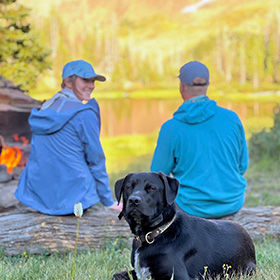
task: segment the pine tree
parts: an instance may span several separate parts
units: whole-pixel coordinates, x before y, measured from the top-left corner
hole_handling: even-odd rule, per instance
[[[35,32],[31,30],[31,25],[27,22],[30,10],[17,3],[17,0],[0,0],[0,75],[5,76],[3,77],[10,80],[15,84],[19,86],[24,90],[28,90],[35,86],[37,78],[40,74],[50,66],[50,62],[48,58],[50,51],[40,44],[39,37]]]

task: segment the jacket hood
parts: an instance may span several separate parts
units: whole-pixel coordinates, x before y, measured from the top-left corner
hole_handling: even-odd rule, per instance
[[[210,101],[208,97],[205,97],[203,101],[197,101],[194,99],[192,103],[192,100],[186,101],[182,104],[174,114],[173,117],[175,119],[185,123],[194,124],[201,123],[209,119],[214,116],[217,110],[217,105],[215,101],[211,100]]]
[[[43,110],[39,110],[35,108],[31,111],[31,114],[29,118],[29,124],[33,133],[41,135],[50,134],[56,132],[64,127],[65,124],[67,123],[78,113],[85,110],[90,110],[97,111],[90,103],[97,103],[93,98],[85,105],[81,103],[78,107],[71,109],[57,112],[49,108]]]

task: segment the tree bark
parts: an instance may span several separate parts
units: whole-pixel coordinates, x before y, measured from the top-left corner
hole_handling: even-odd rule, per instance
[[[74,215],[58,216],[52,216],[39,213],[34,211],[29,208],[22,207],[19,209],[14,209],[0,214],[0,249],[4,249],[5,255],[12,255],[19,254],[25,251],[31,253],[43,253],[47,252],[52,253],[60,251],[74,250],[76,237],[77,223],[77,219]],[[106,243],[114,240],[120,237],[121,239],[126,240],[131,236],[129,227],[124,220],[118,221],[118,212],[102,206],[94,206],[86,210],[80,221],[78,245],[78,250],[99,248]]]
[[[261,207],[257,207],[243,208],[235,214],[223,219],[226,220],[230,220],[236,222],[245,228],[253,239],[258,240],[256,239],[262,240],[267,237],[275,238],[280,240],[280,206],[263,206]]]
[[[60,251],[74,250],[75,246],[77,219],[74,215],[62,216],[51,216],[38,213],[26,207],[24,207],[0,213],[0,249],[4,249],[6,255],[12,255],[19,254],[25,251],[32,253],[42,253],[47,252],[52,253]],[[80,225],[78,246],[78,250],[99,248],[108,242],[112,242],[118,238],[126,242],[131,242],[132,235],[128,226],[124,220],[118,221],[118,212],[101,206],[94,206],[85,212],[80,221]],[[234,221],[242,225],[249,233],[253,239],[262,239],[266,236],[270,236],[280,239],[280,206],[276,207],[242,208],[239,212],[234,215],[223,219]]]

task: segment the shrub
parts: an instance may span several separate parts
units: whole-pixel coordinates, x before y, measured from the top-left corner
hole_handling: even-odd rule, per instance
[[[253,162],[257,162],[262,160],[266,160],[268,159],[274,161],[279,161],[280,157],[280,104],[274,108],[274,125],[271,129],[267,131],[265,129],[258,133],[253,133],[249,141],[250,158]]]

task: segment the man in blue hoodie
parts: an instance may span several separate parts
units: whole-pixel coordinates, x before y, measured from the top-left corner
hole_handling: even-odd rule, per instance
[[[243,127],[239,118],[234,112],[218,106],[215,101],[211,100],[206,96],[209,83],[209,71],[205,65],[195,60],[184,65],[180,70],[180,92],[184,102],[174,114],[172,119],[163,124],[160,131],[151,167],[151,171],[157,172],[161,171],[167,175],[171,173],[180,183],[179,193],[176,199],[178,206],[186,212],[192,215],[207,218],[220,218],[237,212],[243,206],[246,181],[243,176],[248,166],[248,150]]]
[[[32,132],[31,150],[28,163],[21,176],[15,195],[20,202],[43,213],[54,215],[63,215],[73,213],[75,203],[81,202],[84,210],[99,202],[116,210],[121,210],[121,204],[119,207],[113,200],[105,165],[105,156],[100,141],[100,119],[99,106],[95,99],[90,99],[91,94],[95,87],[95,81],[105,82],[106,78],[96,73],[90,64],[82,60],[68,62],[64,67],[62,75],[62,90],[43,104],[40,110],[33,109],[30,116],[29,121]],[[82,103],[88,101],[86,105]]]

